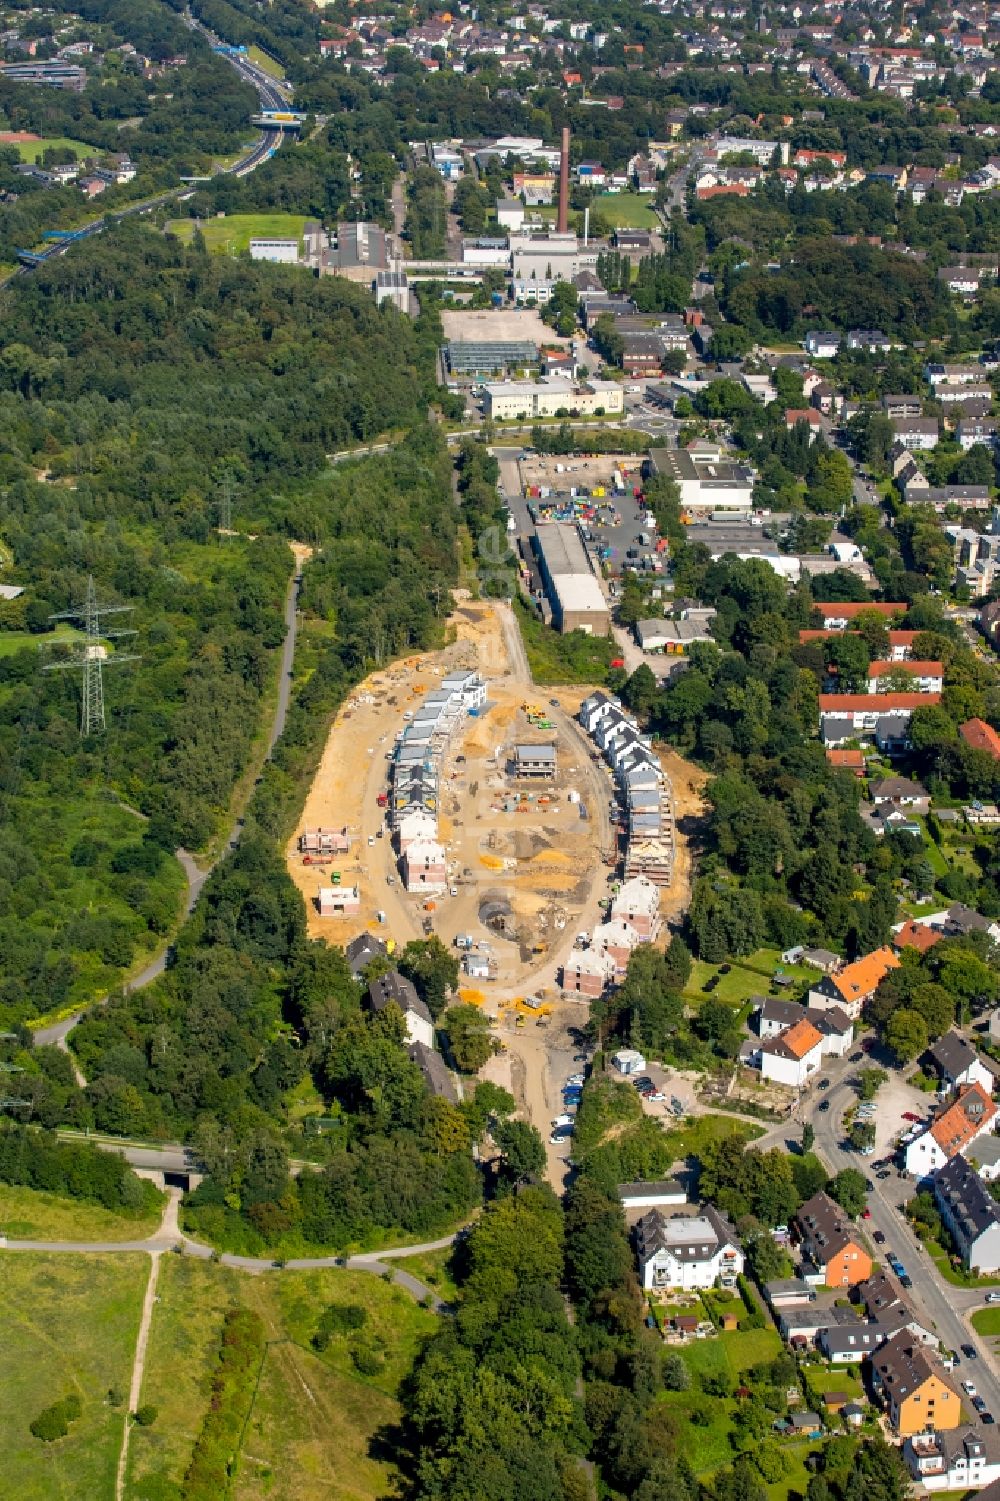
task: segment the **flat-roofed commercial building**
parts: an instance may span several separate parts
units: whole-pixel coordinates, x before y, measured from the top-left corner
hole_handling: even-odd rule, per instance
[[[563,414],[590,415],[621,414],[624,409],[623,387],[617,382],[593,380],[580,384],[557,377],[539,383],[525,382],[506,382],[485,386],[484,415],[493,420],[526,420]]]
[[[577,527],[571,524],[551,523],[540,527],[534,538],[539,568],[552,609],[555,626],[564,633],[579,629],[589,634],[606,635],[610,628],[610,613],[605,595],[591,567],[590,561]]]
[[[749,512],[752,507],[752,496],[755,474],[751,467],[726,456],[717,444],[704,444],[688,449],[653,448],[650,452],[648,463],[649,472],[672,479],[678,485],[681,507],[690,510]]]
[[[510,371],[520,371],[539,364],[539,348],[532,341],[450,341],[444,346],[443,353],[448,373],[457,378],[492,376]]]

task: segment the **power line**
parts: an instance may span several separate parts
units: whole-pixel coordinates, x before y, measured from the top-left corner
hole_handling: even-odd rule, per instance
[[[130,629],[108,631],[101,628],[102,616],[129,612],[133,607],[128,605],[114,606],[98,604],[94,580],[91,574],[87,582],[87,591],[84,605],[50,616],[51,620],[78,620],[83,622],[85,640],[68,661],[48,664],[45,671],[82,670],[81,736],[86,737],[103,733],[106,727],[103,681],[103,667],[141,660],[138,655],[117,653],[108,658],[107,643],[118,638],[137,635],[137,631]]]

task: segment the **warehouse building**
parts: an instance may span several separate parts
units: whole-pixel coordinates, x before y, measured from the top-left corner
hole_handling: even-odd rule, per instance
[[[751,467],[726,456],[721,446],[714,443],[702,442],[685,449],[656,448],[651,450],[647,464],[648,474],[666,476],[678,485],[681,506],[686,510],[749,512],[752,507],[752,493],[756,475]]]
[[[604,593],[592,570],[588,555],[576,525],[553,522],[540,528],[533,538],[540,572],[553,612],[553,620],[557,629],[564,633],[579,629],[588,634],[607,635],[610,629],[610,613]]]

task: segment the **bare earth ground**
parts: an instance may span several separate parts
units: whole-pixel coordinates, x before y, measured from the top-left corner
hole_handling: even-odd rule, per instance
[[[441,318],[445,339],[459,341],[531,341],[541,346],[555,346],[569,342],[558,336],[542,319],[537,309],[507,307],[502,309],[476,310],[442,309]]]

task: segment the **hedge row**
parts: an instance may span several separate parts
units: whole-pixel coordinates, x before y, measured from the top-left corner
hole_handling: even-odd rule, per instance
[[[220,1501],[227,1496],[241,1437],[251,1405],[265,1351],[265,1329],[260,1317],[250,1310],[234,1309],[226,1312],[221,1336],[219,1365],[212,1379],[210,1404],[197,1440],[183,1488],[183,1501]]]

